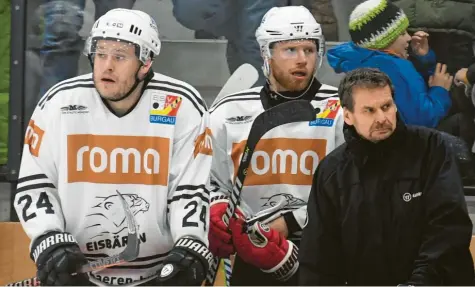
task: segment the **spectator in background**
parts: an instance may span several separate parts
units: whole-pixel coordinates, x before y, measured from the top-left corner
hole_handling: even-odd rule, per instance
[[[427,32],[417,31],[411,38],[406,31],[410,22],[402,10],[386,0],[368,0],[357,6],[351,14],[349,28],[352,39],[352,42],[345,43],[329,50],[328,57],[329,63],[337,73],[345,72],[364,67],[378,68],[390,77],[395,89],[395,101],[403,121],[407,124],[424,126],[441,130],[462,138],[471,147],[475,137],[475,128],[472,119],[461,113],[455,114],[447,117],[451,104],[451,98],[449,92],[452,82],[452,76],[448,73],[446,65],[436,63],[435,53],[429,48]],[[420,63],[416,66],[408,60],[409,54]],[[423,78],[429,78],[428,83]]]
[[[39,97],[43,96],[47,90],[57,83],[73,77],[77,75],[79,57],[83,48],[83,44],[78,33],[82,27],[84,19],[85,0],[43,0],[44,22],[44,36],[42,46],[40,53],[43,69],[40,87]],[[96,20],[110,10],[114,8],[124,8],[131,9],[136,0],[94,0],[95,6],[95,18]]]
[[[475,82],[475,64],[473,64],[467,68],[463,68],[458,71],[455,75],[454,82],[458,85],[462,83],[466,85],[468,85],[473,86]]]
[[[333,5],[333,10],[337,21],[338,31],[338,41],[343,42],[350,41],[351,39],[348,29],[349,21],[349,17],[351,13],[356,6],[365,1],[361,0],[326,0],[331,2],[332,7]],[[322,1],[320,0],[314,0],[317,1]]]
[[[338,30],[338,25],[334,10],[332,4],[332,0],[313,0],[311,7],[311,11],[318,23],[320,23],[322,27],[323,33],[325,37],[325,40],[329,41],[333,41],[335,42],[339,41]]]
[[[413,34],[416,31],[422,30],[430,34],[429,41],[430,46],[436,54],[439,62],[447,64],[447,73],[454,74],[460,69],[466,67],[466,64],[475,62],[473,47],[473,43],[475,39],[475,0],[454,1],[456,0],[436,1],[414,0],[390,0],[395,4],[404,10],[409,18],[410,24],[408,31]],[[454,85],[451,90],[452,98],[452,104],[451,113],[458,112],[463,112],[472,118],[475,116],[475,108],[467,97],[464,97],[464,90]]]
[[[471,102],[474,108],[475,106],[475,63],[473,64],[467,68],[463,68],[458,71],[455,75],[454,80],[455,85],[459,87],[463,87],[464,89],[465,95],[467,96],[469,103],[471,100]]]
[[[174,6],[173,13],[178,22],[187,28],[198,32],[197,34],[204,35],[208,34],[209,38],[215,38],[223,36],[228,40],[226,55],[229,70],[231,74],[240,66],[245,63],[249,63],[259,71],[259,78],[255,86],[262,86],[266,81],[262,71],[263,62],[258,44],[255,38],[255,32],[261,21],[265,13],[273,7],[295,6],[302,5],[309,8],[311,0],[172,0]]]
[[[475,0],[471,0],[457,1],[453,0],[437,1],[415,0],[390,0],[396,5],[405,11],[410,21],[409,32],[413,33],[420,30],[430,33],[429,44],[438,56],[439,61],[447,64],[449,73],[454,74],[460,69],[474,61],[473,42],[475,39]]]
[[[471,62],[474,56],[472,44],[475,39],[475,13],[473,13],[475,6],[475,0],[455,1],[451,0],[443,1],[409,0],[389,0],[405,11],[410,23],[408,30],[410,34],[421,30],[430,34],[429,43],[432,48],[438,56],[440,62],[448,64],[448,71],[451,75],[465,66],[467,62]],[[349,17],[351,13],[356,6],[365,1],[361,0],[326,0],[332,2],[334,13],[337,18],[339,41],[350,41],[351,37],[347,28],[349,24]],[[325,0],[313,0],[319,2]]]

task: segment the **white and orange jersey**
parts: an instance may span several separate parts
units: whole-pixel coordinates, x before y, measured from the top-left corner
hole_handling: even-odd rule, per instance
[[[153,276],[159,269],[165,256],[181,236],[193,236],[208,245],[208,227],[209,193],[206,188],[210,174],[212,148],[208,125],[209,116],[205,102],[193,87],[181,81],[155,73],[136,106],[126,115],[119,117],[112,113],[101,99],[94,87],[91,74],[64,81],[51,88],[40,101],[31,119],[26,134],[15,203],[15,207],[25,231],[32,240],[47,232],[55,230],[71,233],[79,243],[81,249],[88,259],[95,259],[120,253],[126,245],[127,225],[124,212],[116,191],[120,192],[128,202],[138,224],[141,244],[139,258],[130,263],[113,267],[91,274],[92,280],[114,285],[121,285]]]
[[[240,207],[245,211],[249,219],[258,219],[264,222],[268,222],[288,212],[292,212],[299,227],[289,239],[298,239],[300,231],[306,220],[306,206],[315,170],[321,159],[338,146],[344,142],[343,133],[343,115],[339,100],[336,96],[337,91],[334,87],[323,85],[318,90],[317,94],[313,95],[312,105],[320,110],[315,120],[308,122],[292,123],[277,127],[265,134],[258,143],[253,153],[241,195]],[[262,87],[258,87],[224,97],[210,108],[210,124],[213,140],[213,162],[211,172],[211,201],[216,200],[229,196],[233,187],[233,183],[253,120],[264,110],[260,95]]]

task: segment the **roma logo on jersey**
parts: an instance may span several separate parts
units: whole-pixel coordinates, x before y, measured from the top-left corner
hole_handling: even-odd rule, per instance
[[[170,139],[159,137],[136,136],[97,135],[87,134],[67,135],[68,165],[68,183],[79,182],[118,184],[134,184],[157,185],[167,186],[168,182],[170,147]]]
[[[326,154],[327,141],[324,139],[304,139],[282,138],[273,138],[271,139],[261,139],[257,145],[251,159],[246,180],[246,185],[250,186],[255,185],[268,185],[281,184],[304,185],[311,185],[314,172],[320,161]],[[234,173],[236,173],[241,159],[246,140],[233,144],[231,156],[234,164]]]

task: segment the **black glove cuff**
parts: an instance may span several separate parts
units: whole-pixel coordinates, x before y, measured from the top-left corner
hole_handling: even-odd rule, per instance
[[[48,254],[54,249],[61,246],[79,245],[75,239],[71,234],[64,232],[58,232],[54,231],[41,236],[35,240],[32,246],[30,256],[37,264],[42,261],[40,260],[43,254]]]
[[[186,250],[187,252],[191,253],[203,263],[204,270],[208,270],[212,262],[213,258],[212,254],[205,244],[198,240],[193,238],[187,237],[182,237],[176,242],[174,247],[180,249]]]

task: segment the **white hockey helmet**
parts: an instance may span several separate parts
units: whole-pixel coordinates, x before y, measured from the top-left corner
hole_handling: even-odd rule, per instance
[[[325,52],[325,41],[320,24],[315,19],[309,10],[303,6],[288,6],[284,7],[273,7],[265,14],[260,25],[256,31],[255,35],[260,47],[261,51],[265,56],[263,69],[266,77],[270,74],[268,60],[271,56],[271,52],[270,45],[277,42],[293,40],[314,39],[316,42],[318,50],[318,57],[315,69],[315,73],[322,63]]]
[[[109,11],[98,19],[94,24],[89,37],[86,42],[84,50],[84,54],[89,55],[95,51],[95,44],[98,40],[107,39],[122,41],[134,44],[139,47],[138,56],[139,60],[145,64],[150,57],[152,52],[156,56],[160,53],[161,46],[158,29],[156,23],[152,17],[146,13],[138,10],[133,10],[127,9],[117,8]]]

